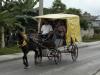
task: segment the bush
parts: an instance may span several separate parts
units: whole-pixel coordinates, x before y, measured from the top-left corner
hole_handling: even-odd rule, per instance
[[[94,33],[99,34],[100,34],[100,29],[95,28],[94,31]]]
[[[85,36],[81,39],[83,39],[83,42],[91,42],[96,41],[100,41],[100,34],[94,34],[93,38],[90,38]]]
[[[0,32],[0,48],[1,46],[1,30]]]
[[[89,42],[90,40],[90,38],[86,36],[83,36],[82,38],[83,42]]]

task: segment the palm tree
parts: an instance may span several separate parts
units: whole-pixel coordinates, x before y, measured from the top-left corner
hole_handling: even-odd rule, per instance
[[[10,27],[15,24],[13,23],[16,23],[16,19],[11,15],[10,14],[7,10],[0,12],[0,21],[1,33],[1,47],[4,48],[5,47],[4,34],[4,28],[6,27]]]
[[[5,38],[4,33],[5,30],[3,29],[6,27],[12,27],[16,24],[14,23],[17,23],[16,18],[17,15],[23,15],[23,12],[25,12],[29,10],[33,9],[33,8],[37,3],[39,0],[0,0],[0,21],[1,35],[1,47],[4,48],[5,46],[4,36]],[[3,6],[2,4],[3,2]]]

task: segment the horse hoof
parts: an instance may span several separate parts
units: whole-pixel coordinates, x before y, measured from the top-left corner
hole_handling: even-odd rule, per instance
[[[28,69],[28,67],[24,67],[24,69]]]
[[[24,69],[29,69],[31,67],[29,66],[25,66]]]
[[[36,65],[39,63],[35,62],[35,66]]]
[[[35,62],[35,65],[39,64],[37,63],[39,62]]]

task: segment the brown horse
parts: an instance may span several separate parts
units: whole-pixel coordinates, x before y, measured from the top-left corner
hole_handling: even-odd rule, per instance
[[[37,59],[40,58],[42,59],[42,52],[41,48],[38,43],[37,43],[31,39],[27,38],[27,37],[23,32],[19,32],[18,35],[18,40],[19,46],[22,50],[23,54],[23,63],[25,67],[25,69],[27,69],[29,65],[28,62],[27,58],[27,54],[28,54],[30,50],[31,52],[31,50],[35,52],[35,56],[34,57],[35,61],[35,65],[37,63]]]

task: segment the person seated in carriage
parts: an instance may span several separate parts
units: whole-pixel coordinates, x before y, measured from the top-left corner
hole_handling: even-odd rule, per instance
[[[63,21],[59,21],[56,25],[54,30],[54,34],[53,39],[57,47],[60,46],[65,45],[66,44],[65,39],[66,29],[65,25]]]
[[[61,46],[66,44],[65,37],[66,31],[65,22],[61,21],[58,21],[58,19],[56,23],[54,20],[55,25],[54,23],[53,27],[54,25],[53,29],[52,27],[47,21],[42,25],[41,30],[42,34],[42,38],[44,38],[49,41],[49,40],[53,42],[54,43],[56,47]]]
[[[50,34],[49,33],[53,31],[53,29],[51,25],[50,25],[48,21],[45,21],[41,28],[42,38],[47,39],[48,39]]]

